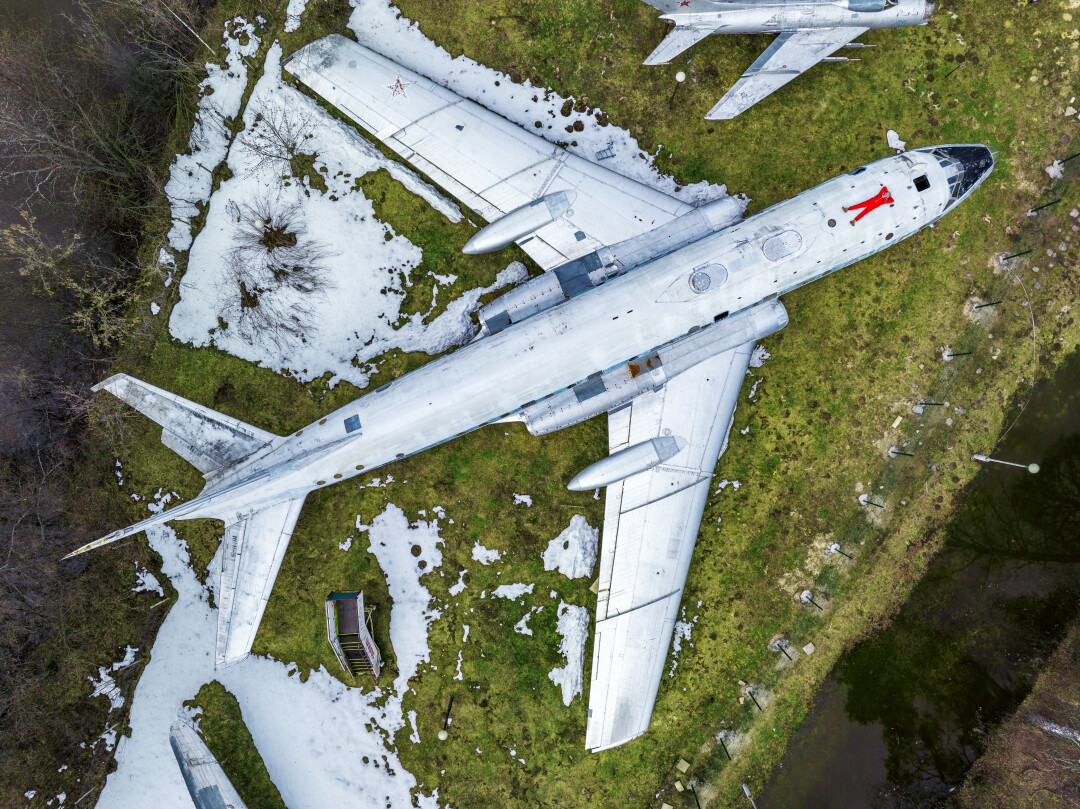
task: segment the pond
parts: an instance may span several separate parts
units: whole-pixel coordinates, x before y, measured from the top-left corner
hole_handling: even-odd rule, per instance
[[[1050,380],[1039,386],[1022,416],[990,455],[996,459],[1041,464],[1040,473],[987,463],[970,485],[961,508],[948,530],[945,548],[889,627],[848,650],[838,661],[769,784],[757,800],[760,809],[861,809],[865,807],[928,807],[942,802],[962,781],[996,727],[1026,697],[1041,666],[1078,612],[1080,573],[1080,354],[1073,354]]]

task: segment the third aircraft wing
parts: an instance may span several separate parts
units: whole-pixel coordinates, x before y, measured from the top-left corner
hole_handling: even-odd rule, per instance
[[[609,414],[609,449],[613,453],[660,436],[673,436],[686,446],[667,462],[607,487],[586,740],[587,748],[596,751],[620,745],[646,732],[650,721],[716,460],[723,449],[753,347],[752,342],[712,357],[669,380],[661,389],[638,396],[629,406]]]
[[[489,222],[561,191],[561,214],[518,243],[545,270],[654,229],[692,210],[692,206],[595,163],[577,156],[343,36],[333,35],[304,46],[288,60],[285,69]]]
[[[860,27],[839,27],[782,32],[751,66],[721,100],[705,115],[706,119],[717,120],[734,118],[869,29]]]

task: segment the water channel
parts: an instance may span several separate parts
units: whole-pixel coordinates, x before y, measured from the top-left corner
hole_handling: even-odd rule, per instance
[[[958,786],[996,727],[1027,696],[1039,669],[1078,612],[1080,592],[1080,353],[1072,355],[1050,380],[1038,386],[1025,413],[992,453],[994,458],[1042,465],[1037,475],[1009,467],[987,464],[968,488],[964,503],[948,531],[946,547],[889,627],[845,652],[824,684],[815,705],[795,735],[777,771],[757,801],[758,809],[876,809],[880,807],[931,806]]]

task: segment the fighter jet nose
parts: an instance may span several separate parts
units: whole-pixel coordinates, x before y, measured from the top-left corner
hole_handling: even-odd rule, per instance
[[[995,155],[990,148],[981,144],[967,144],[936,147],[932,152],[946,171],[950,189],[950,197],[946,208],[950,207],[970,194],[995,167]]]
[[[928,22],[935,11],[936,5],[936,0],[927,0],[924,9],[923,18],[924,22]]]

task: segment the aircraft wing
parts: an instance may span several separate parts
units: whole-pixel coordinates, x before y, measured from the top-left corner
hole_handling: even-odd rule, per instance
[[[564,190],[573,197],[572,209],[517,242],[545,270],[656,228],[693,209],[691,205],[574,155],[424,77],[340,35],[331,35],[305,46],[288,59],[283,68],[489,222],[546,196]]]
[[[597,751],[622,744],[647,731],[666,660],[687,574],[715,464],[724,447],[753,347],[753,342],[717,355],[669,380],[660,390],[642,394],[627,407],[609,413],[609,448],[612,453],[659,436],[672,435],[686,440],[687,446],[672,460],[607,487],[586,739],[586,748]]]
[[[215,665],[228,665],[242,660],[250,651],[304,500],[302,496],[265,507],[227,525],[223,542],[221,580],[216,596],[218,619]]]
[[[777,37],[728,92],[706,115],[706,119],[715,120],[731,119],[763,99],[869,29],[861,27],[838,27],[833,28],[781,32]]]

